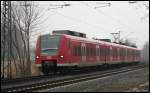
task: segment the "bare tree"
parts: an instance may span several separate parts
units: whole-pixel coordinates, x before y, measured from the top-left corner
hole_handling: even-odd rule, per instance
[[[14,9],[13,13],[14,11],[14,17],[15,21],[14,19],[16,25],[18,26],[21,37],[22,37],[23,44],[22,48],[23,46],[24,51],[22,51],[23,55],[22,55],[21,59],[24,59],[22,63],[24,63],[21,65],[25,66],[24,74],[26,71],[26,75],[27,73],[30,77],[31,73],[31,68],[30,53],[30,44],[29,42],[31,33],[35,31],[33,30],[37,27],[41,17],[41,12],[38,7],[33,1],[20,1],[16,3],[20,5],[18,6],[13,5],[16,6],[12,9]]]
[[[31,74],[31,69],[30,52],[30,45],[29,41],[31,36],[31,33],[34,32],[37,27],[42,20],[42,10],[40,10],[37,4],[35,6],[35,2],[31,1],[8,1],[11,2],[11,34],[8,31],[6,34],[6,29],[8,29],[8,28],[5,23],[9,22],[4,20],[6,20],[6,18],[4,17],[2,17],[6,15],[3,15],[1,18],[1,28],[2,32],[1,37],[1,42],[3,46],[1,46],[2,51],[2,55],[4,60],[3,61],[6,65],[6,60],[4,59],[7,59],[5,55],[6,55],[7,52],[11,53],[10,61],[11,60],[13,60],[15,66],[16,72],[16,73],[21,75],[23,77],[27,75],[28,76],[32,75]],[[11,42],[11,47],[10,51],[7,51],[7,47],[6,46],[8,45],[7,41]],[[5,13],[6,8],[4,11],[1,7],[1,14],[4,13]],[[4,68],[7,66],[4,67],[4,64],[3,64],[0,66]],[[7,37],[11,36],[10,37],[8,41]],[[4,75],[4,70],[2,74]],[[10,40],[12,41],[9,41]]]
[[[141,61],[142,59],[142,62],[149,63],[149,42],[146,42],[143,47],[141,57],[142,57]]]

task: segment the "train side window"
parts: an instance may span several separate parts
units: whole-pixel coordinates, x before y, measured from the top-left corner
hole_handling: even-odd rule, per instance
[[[88,46],[88,56],[90,56],[90,48]]]
[[[107,55],[106,54],[106,48],[103,48],[103,56]]]
[[[74,46],[72,46],[72,54],[74,57]]]
[[[98,48],[98,52],[97,50],[98,53],[98,56],[100,56],[100,48]]]
[[[93,48],[93,56],[95,56],[95,48]]]
[[[76,52],[76,56],[78,56],[78,47],[76,46],[75,48]]]
[[[115,47],[113,50],[113,57],[115,57]]]
[[[94,56],[94,48],[92,48],[92,56]]]
[[[122,47],[122,58],[124,55],[124,49]]]
[[[99,56],[99,48],[96,48],[96,56]]]
[[[127,48],[127,56],[129,56],[129,53]]]
[[[83,49],[83,56],[85,56],[85,51],[86,51],[84,46]]]
[[[122,47],[122,57],[124,53],[124,49]]]
[[[87,56],[89,56],[90,52],[89,46],[87,49]]]
[[[115,58],[117,55],[117,48],[115,48]]]
[[[73,55],[75,56],[76,55],[75,46],[73,46]]]
[[[105,50],[105,54],[107,57],[108,53],[108,48],[106,46]]]
[[[70,40],[68,38],[68,48],[70,48]]]
[[[124,49],[122,49],[122,56],[124,56]]]
[[[75,56],[77,56],[77,47],[75,45]]]
[[[94,56],[94,48],[91,48],[92,52],[92,56]]]
[[[113,57],[115,57],[115,48],[113,48]]]
[[[104,56],[104,48],[102,48],[102,56]]]
[[[105,52],[103,47],[102,50],[102,56],[104,56],[104,52]]]
[[[89,56],[91,56],[92,55],[91,48],[89,48]]]
[[[96,50],[96,46],[94,50],[95,52],[95,56],[97,56]]]
[[[75,46],[74,49],[74,56],[79,56],[79,50],[78,46]]]
[[[94,56],[96,56],[96,48],[94,48]]]
[[[111,52],[110,53],[111,50],[109,46],[108,51],[109,55],[108,53],[109,57]]]
[[[109,56],[109,48],[107,46],[107,56]]]
[[[120,58],[122,55],[122,49],[120,47],[119,54]]]
[[[107,46],[107,57],[109,54],[109,48]]]
[[[125,49],[125,55],[127,58],[127,49]]]
[[[91,47],[91,56],[93,56],[93,49]]]
[[[121,56],[123,56],[123,49],[121,49]]]
[[[100,51],[100,56],[103,56],[103,50],[101,46]]]
[[[124,54],[122,55],[126,56],[126,49],[122,50],[124,51]]]
[[[117,53],[118,51],[117,56],[120,56],[120,48],[117,48]]]
[[[101,47],[99,47],[99,56],[101,56]]]
[[[105,49],[105,54],[107,57],[108,51],[107,46]]]
[[[111,45],[109,51],[110,49],[110,56],[112,56],[112,48]]]
[[[103,57],[104,55],[104,48],[103,47],[101,52]]]
[[[116,48],[116,56],[117,58],[119,53],[118,52],[118,48]]]
[[[114,57],[114,48],[112,48],[112,57]]]
[[[88,56],[88,47],[86,47],[86,56]]]
[[[111,51],[111,55],[113,58],[113,56],[114,52],[113,54],[114,50],[112,47]]]
[[[93,56],[93,48],[91,48],[91,53],[92,55],[90,56]]]
[[[115,51],[114,54],[115,52],[115,56],[116,58],[116,51],[117,53],[116,49],[116,47],[114,51]]]
[[[78,48],[76,47],[75,46],[76,50],[76,56],[78,56]]]
[[[96,56],[99,56],[99,48],[96,48]]]
[[[79,49],[79,46],[75,47],[77,48],[77,56],[79,56],[79,51],[80,53]]]
[[[105,56],[107,56],[107,47],[103,48],[105,49]]]
[[[81,56],[81,46],[79,46],[79,56]]]
[[[128,56],[128,49],[126,49],[126,56]]]
[[[126,56],[126,49],[124,49],[124,53],[123,56]]]
[[[128,50],[128,58],[129,56],[129,48]]]
[[[120,56],[123,56],[123,49],[121,47]]]

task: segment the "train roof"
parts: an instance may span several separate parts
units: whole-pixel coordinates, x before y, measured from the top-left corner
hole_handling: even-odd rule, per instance
[[[102,41],[92,39],[88,38],[85,38],[73,36],[64,34],[61,34],[68,38],[79,40],[83,41],[81,40],[83,40],[87,42],[88,43],[92,43],[90,42],[96,43],[100,43],[106,45],[114,46],[126,48],[132,49],[139,50],[139,49],[132,47],[123,45],[110,42]]]
[[[88,43],[99,43],[104,45],[113,46],[127,48],[136,50],[140,50],[139,49],[132,47],[123,45],[110,42],[103,41],[99,40],[96,40],[88,38],[84,38],[70,35],[64,34],[58,34],[57,35],[61,36],[62,35],[66,37],[67,38],[69,38],[77,40],[81,40],[82,42],[82,40],[87,42]],[[47,35],[48,35],[48,34],[44,34]],[[49,35],[50,35],[51,34],[49,34]],[[42,34],[42,36],[43,36],[43,35]],[[55,35],[56,35],[56,34],[55,34]]]

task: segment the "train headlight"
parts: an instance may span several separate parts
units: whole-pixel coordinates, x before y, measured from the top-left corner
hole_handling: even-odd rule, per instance
[[[36,58],[39,58],[39,56],[36,56]]]
[[[61,55],[60,58],[64,58],[65,57]]]

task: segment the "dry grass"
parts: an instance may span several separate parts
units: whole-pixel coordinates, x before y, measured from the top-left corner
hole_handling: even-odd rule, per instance
[[[36,67],[34,63],[35,62],[32,62],[31,67],[31,74],[32,76],[36,76],[40,75],[40,71],[39,68]]]
[[[22,73],[21,69],[19,69],[19,67],[17,66],[17,68],[18,70],[16,71],[15,65],[13,64],[13,61],[11,65],[11,76],[12,76],[12,78],[19,78],[19,77],[23,77],[25,75]],[[31,62],[31,76],[37,76],[40,75],[40,71],[39,68],[36,67],[33,61]],[[5,69],[4,69],[4,76],[5,76],[5,78],[8,77],[10,74],[8,74],[9,72],[8,72],[8,66],[5,66]],[[2,70],[3,69],[1,65],[1,73],[2,73]],[[7,62],[4,62],[7,63]],[[16,63],[18,63],[16,62]],[[2,74],[1,75],[2,76]],[[17,65],[18,65],[18,64]]]

